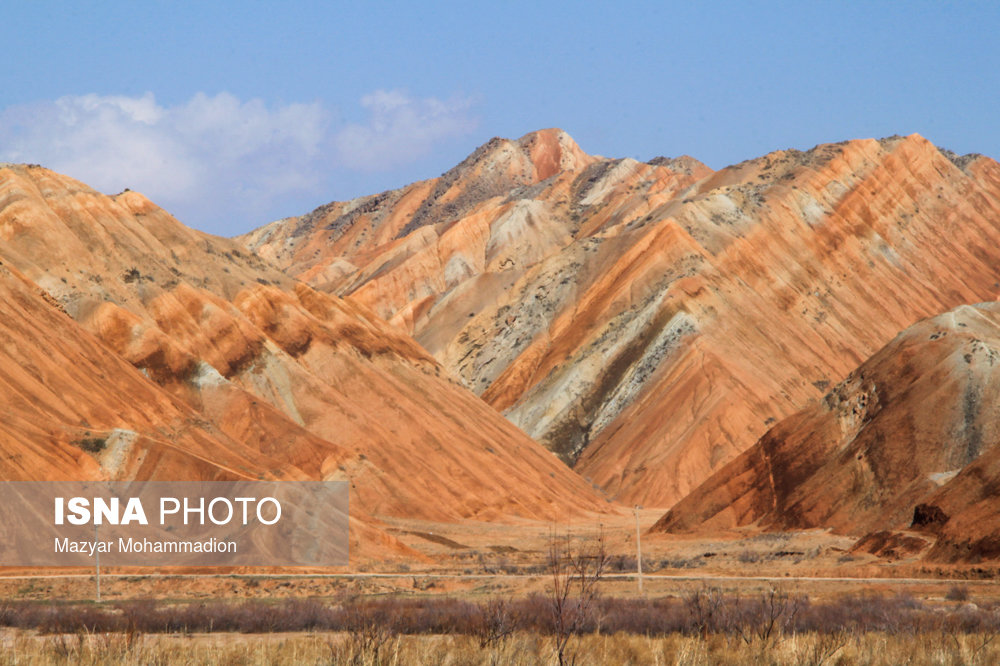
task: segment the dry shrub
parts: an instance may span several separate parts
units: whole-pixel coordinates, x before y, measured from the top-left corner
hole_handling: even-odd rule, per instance
[[[594,607],[599,594],[598,585],[607,569],[608,559],[605,536],[602,530],[595,541],[574,545],[568,536],[558,537],[553,533],[550,537],[548,557],[550,584],[547,598],[555,641],[554,651],[560,666],[576,663],[576,654],[570,650],[570,639],[584,632],[595,622]]]
[[[361,602],[352,606],[347,612],[346,627],[349,633],[348,647],[350,651],[351,663],[368,665],[380,664],[386,661],[386,646],[397,637],[394,619],[385,608]]]
[[[599,633],[660,637],[674,635],[698,636],[723,635],[744,643],[769,641],[778,636],[796,634],[825,635],[829,634],[906,636],[923,635],[982,637],[1000,633],[1000,609],[985,605],[940,606],[921,602],[908,595],[855,595],[816,603],[775,590],[743,597],[706,586],[682,598],[617,598],[592,595],[582,605],[576,576],[557,605],[550,594],[534,594],[523,598],[486,601],[479,603],[447,597],[411,598],[341,598],[330,601],[295,599],[192,603],[138,601],[95,604],[90,603],[10,602],[0,607],[0,626],[35,630],[48,635],[144,634],[229,632],[234,633],[351,632],[372,622],[388,626],[393,635],[465,635],[489,648],[506,642],[516,633],[566,638]]]
[[[505,599],[493,599],[477,608],[472,630],[474,635],[478,639],[480,648],[495,648],[507,641],[517,628],[518,618],[509,601]]]

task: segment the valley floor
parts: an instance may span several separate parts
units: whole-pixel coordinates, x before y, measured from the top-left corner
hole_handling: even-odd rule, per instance
[[[818,530],[790,533],[733,532],[694,536],[642,534],[643,590],[640,595],[636,573],[634,514],[619,514],[557,525],[529,521],[504,525],[473,522],[454,524],[383,519],[388,531],[421,556],[421,561],[355,561],[343,570],[102,570],[102,604],[94,604],[95,582],[93,569],[0,570],[0,664],[149,664],[153,663],[354,664],[556,664],[556,637],[546,619],[553,574],[546,564],[553,540],[569,539],[569,548],[591,548],[603,537],[610,564],[599,584],[599,622],[568,638],[565,652],[580,664],[1000,664],[1000,573],[994,565],[936,565],[911,557],[892,559],[851,551],[857,539]],[[518,629],[503,638],[485,641],[465,618],[484,612],[498,598],[511,605]],[[784,628],[763,636],[754,607],[777,592],[783,606]],[[648,528],[663,512],[657,508],[640,512],[640,529]],[[719,613],[705,615],[701,599],[718,602]],[[406,626],[378,619],[406,617]]]
[[[174,599],[178,600],[305,597],[330,598],[344,593],[409,596],[456,596],[475,600],[497,596],[517,596],[544,591],[551,580],[546,567],[551,540],[569,538],[571,548],[589,548],[603,535],[610,562],[601,584],[601,593],[617,597],[638,596],[634,514],[609,514],[564,525],[529,521],[511,524],[475,522],[447,523],[386,519],[387,531],[425,558],[421,561],[361,560],[354,558],[347,569],[157,570],[146,568],[102,569],[102,595],[105,600]],[[756,591],[776,585],[818,599],[859,592],[888,593],[906,592],[920,598],[940,597],[959,582],[979,596],[1000,601],[1000,564],[948,565],[924,562],[916,557],[884,558],[851,550],[857,539],[820,530],[798,532],[764,533],[736,531],[711,535],[641,534],[644,596],[682,595],[705,584],[733,591]],[[57,569],[23,570],[0,567],[0,599],[70,601],[94,598],[94,569]],[[640,529],[645,530],[664,512],[658,508],[640,512]]]

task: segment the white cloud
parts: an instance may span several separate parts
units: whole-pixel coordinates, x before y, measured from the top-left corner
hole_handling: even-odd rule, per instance
[[[398,90],[378,90],[362,98],[361,105],[368,110],[370,118],[366,124],[349,124],[337,133],[335,143],[340,161],[348,167],[371,171],[383,170],[407,163],[428,153],[434,144],[444,139],[470,132],[476,127],[476,120],[470,116],[472,99],[456,97],[443,102],[434,98],[415,99]]]
[[[268,220],[278,201],[287,202],[302,194],[321,198],[333,176],[346,170],[371,172],[395,169],[430,153],[439,142],[470,132],[476,126],[470,115],[471,101],[464,99],[413,98],[399,91],[376,91],[360,100],[370,119],[364,124],[334,124],[329,110],[320,102],[268,105],[256,98],[245,102],[226,92],[211,96],[201,93],[178,105],[161,105],[150,92],[138,97],[87,94],[0,110],[0,161],[40,163],[106,192],[116,192],[128,187],[142,192],[189,224],[222,233],[235,233]],[[283,215],[306,211],[286,210]]]

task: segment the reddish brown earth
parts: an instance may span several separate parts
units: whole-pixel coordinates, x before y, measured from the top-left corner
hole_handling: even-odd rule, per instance
[[[493,139],[444,176],[370,197],[324,206],[305,216],[277,221],[239,239],[250,249],[320,290],[363,304],[416,338],[444,367],[530,435],[575,464],[576,471],[622,502],[669,507],[755,443],[774,423],[822,396],[909,324],[960,305],[993,299],[1000,287],[1000,164],[981,156],[956,157],[916,135],[822,145],[808,151],[781,151],[715,172],[688,157],[644,163],[587,156],[560,130],[543,130],[514,141]]]
[[[867,539],[858,548],[887,558],[919,552],[942,562],[1000,558],[996,504],[1000,462],[992,418],[995,306],[955,307],[994,299],[1000,289],[1000,164],[981,156],[956,157],[916,135],[819,146],[807,152],[783,151],[714,172],[692,159],[613,160],[587,155],[563,132],[547,129],[513,141],[493,139],[441,177],[274,223],[233,241],[190,230],[134,191],[110,197],[39,167],[0,167],[0,260],[9,271],[8,325],[4,387],[9,461],[34,451],[21,468],[77,478],[170,478],[178,474],[351,480],[354,544],[371,552],[401,548],[378,518],[449,522],[574,519],[617,509],[592,490],[591,480],[620,501],[673,508],[659,526],[672,531],[752,525],[780,529],[821,526]],[[912,525],[917,504],[934,520]],[[538,442],[575,464],[575,474]],[[94,436],[106,442],[100,451],[86,450]],[[55,339],[69,341],[46,359]]]
[[[917,553],[932,543],[928,558],[943,560],[995,559],[1000,553],[995,535],[1000,533],[997,500],[1000,483],[1000,311],[1000,302],[960,307],[908,328],[823,397],[770,429],[754,446],[718,471],[659,520],[652,530],[679,532],[753,525],[766,530],[829,528],[840,534],[866,535],[855,549],[891,557]]]
[[[0,381],[3,392],[3,417],[0,421],[0,477],[9,480],[95,479],[120,476],[126,478],[166,478],[186,472],[196,478],[255,478],[262,463],[291,476],[295,470],[277,459],[257,455],[257,464],[248,464],[252,453],[238,441],[232,440],[199,418],[198,414],[154,384],[70,319],[50,297],[4,261],[0,268]],[[89,443],[101,439],[100,451],[96,446]]]
[[[609,509],[609,505],[565,465],[454,380],[420,345],[360,304],[316,291],[291,279],[234,242],[190,230],[136,192],[107,197],[78,182],[39,167],[0,167],[0,259],[3,263],[0,388],[4,413],[0,479],[86,478],[268,478],[350,480],[355,542],[371,555],[397,541],[371,526],[371,515],[441,520],[561,519]],[[87,440],[102,439],[100,450],[88,450]]]

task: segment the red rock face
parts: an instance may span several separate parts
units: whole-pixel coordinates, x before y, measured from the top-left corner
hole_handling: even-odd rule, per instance
[[[402,550],[395,540],[374,528],[371,515],[443,520],[537,518],[546,520],[608,509],[607,503],[561,462],[451,378],[421,346],[362,305],[299,284],[232,241],[190,230],[135,192],[109,197],[45,169],[15,166],[0,169],[0,280],[3,340],[0,394],[5,408],[0,445],[9,454],[0,464],[0,478],[271,478],[349,480],[352,485],[352,553]],[[98,451],[84,441],[96,437],[107,442]]]
[[[928,558],[965,561],[1000,556],[991,545],[998,530],[996,487],[1000,487],[1000,361],[1000,303],[961,307],[908,328],[836,386],[826,396],[774,426],[754,446],[721,469],[669,511],[652,529],[675,532],[756,524],[765,529],[831,528],[839,533],[868,535],[860,548],[869,552],[915,547],[918,538],[887,533],[912,528],[939,537]]]
[[[956,158],[916,135],[820,146],[808,152],[780,151],[715,173],[690,158],[643,163],[587,156],[559,130],[544,130],[516,141],[492,140],[444,176],[372,197],[325,206],[305,216],[275,222],[238,240],[317,289],[366,305],[415,338],[449,371],[534,438],[573,463],[580,474],[623,502],[669,507],[756,442],[771,425],[824,394],[907,325],[960,305],[993,299],[1000,286],[1000,165],[984,157]]]
[[[55,480],[123,478],[169,478],[183,470],[194,478],[215,479],[255,478],[262,464],[295,478],[295,469],[277,459],[259,455],[255,464],[248,464],[249,448],[204,423],[193,410],[146,379],[143,375],[70,319],[54,301],[4,260],[0,268],[0,367],[4,417],[0,421],[0,477],[9,480]]]

